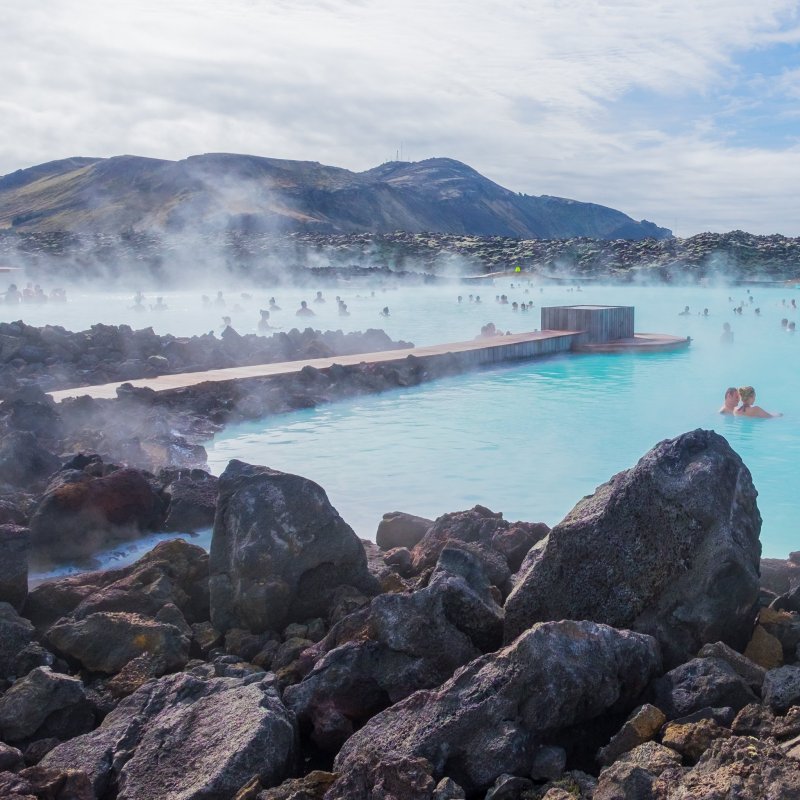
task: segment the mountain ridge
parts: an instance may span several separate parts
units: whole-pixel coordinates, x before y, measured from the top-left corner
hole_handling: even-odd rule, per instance
[[[516,193],[488,179],[473,168],[452,158],[433,158],[415,162],[388,162],[361,172],[305,161],[226,153],[206,153],[175,161],[126,155],[108,158],[76,157],[47,162],[0,177],[0,228],[24,232],[53,232],[187,231],[193,228],[250,232],[311,230],[323,233],[386,233],[394,230],[535,238],[567,238],[583,236],[605,239],[668,238],[672,232],[645,220],[637,221],[620,211],[596,204],[547,195],[535,196]]]

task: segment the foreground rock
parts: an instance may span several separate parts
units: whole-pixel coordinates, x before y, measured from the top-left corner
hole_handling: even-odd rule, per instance
[[[504,649],[471,662],[437,690],[419,692],[374,717],[345,743],[333,766],[339,777],[327,795],[327,800],[368,800],[373,785],[389,779],[407,791],[396,795],[414,797],[413,786],[433,786],[443,777],[450,777],[468,792],[484,791],[502,774],[529,775],[537,747],[558,730],[591,719],[610,709],[622,712],[630,708],[653,675],[661,668],[658,646],[651,637],[588,622],[563,621],[536,625]]]
[[[233,797],[239,789],[256,775],[265,787],[278,785],[289,774],[295,755],[295,727],[293,717],[283,706],[275,692],[261,674],[249,679],[215,678],[204,680],[188,674],[178,674],[148,683],[118,705],[96,731],[73,739],[55,748],[43,759],[42,766],[59,769],[79,769],[87,773],[98,797],[116,786],[118,800],[163,800],[168,797],[183,800],[202,800]]]
[[[282,629],[288,623],[327,615],[335,590],[346,584],[368,594],[378,593],[378,583],[368,572],[366,555],[359,539],[333,508],[322,488],[305,478],[232,460],[220,478],[218,504],[210,555],[210,590],[212,623],[221,632],[236,627],[258,632]]]
[[[376,533],[375,543],[383,550],[390,550],[397,547],[411,548],[418,543],[433,524],[433,520],[398,511],[384,514]]]
[[[357,727],[383,708],[406,697],[417,689],[432,688],[446,681],[458,667],[499,646],[502,638],[502,610],[494,598],[480,562],[471,552],[452,545],[443,550],[428,586],[411,594],[384,594],[375,598],[368,609],[343,621],[323,642],[306,652],[303,659],[317,661],[312,671],[301,683],[287,689],[283,698],[302,722],[311,724],[314,740],[321,748],[336,752]]]
[[[644,752],[646,745],[636,749],[623,759],[601,773],[594,796],[594,800],[686,800],[697,798],[737,798],[741,800],[798,800],[800,796],[800,768],[797,761],[787,756],[783,748],[749,737],[734,736],[715,738],[693,768],[682,767],[677,752],[673,761],[664,755]],[[673,752],[663,747],[659,751]]]
[[[0,772],[0,796],[7,800],[96,800],[90,781],[84,773],[68,768],[62,769],[49,769],[34,765],[16,774],[9,772]]]
[[[688,661],[706,642],[722,641],[740,650],[747,644],[754,617],[754,604],[758,595],[759,537],[761,520],[749,471],[724,439],[712,431],[697,430],[656,445],[631,469],[620,473],[583,500],[527,555],[519,581],[505,605],[507,641],[535,622],[552,619],[589,619],[650,634],[660,642],[668,666]]]

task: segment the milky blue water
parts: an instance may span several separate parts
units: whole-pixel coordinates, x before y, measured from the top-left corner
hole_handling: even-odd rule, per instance
[[[210,466],[218,474],[232,457],[307,476],[323,485],[337,509],[361,536],[373,538],[382,513],[398,509],[430,517],[482,503],[508,518],[557,523],[582,496],[617,472],[630,466],[658,441],[698,427],[711,428],[725,436],[752,472],[764,521],[762,536],[765,556],[783,556],[800,548],[797,523],[797,488],[800,459],[800,334],[787,334],[780,326],[782,316],[797,321],[799,312],[781,303],[800,296],[797,290],[753,288],[754,304],[742,288],[663,288],[584,287],[580,294],[550,287],[544,292],[511,290],[507,282],[491,292],[483,286],[484,308],[456,304],[452,292],[399,293],[400,309],[412,303],[423,316],[396,333],[421,343],[462,339],[488,320],[517,331],[538,326],[538,304],[615,303],[636,306],[636,329],[692,336],[689,350],[663,354],[570,355],[448,378],[434,383],[229,427],[209,447]],[[757,421],[718,415],[727,385],[754,384],[759,405],[787,414],[783,419]],[[494,304],[495,290],[537,302],[536,312],[526,317]],[[725,320],[734,328],[734,344],[723,344],[719,337]],[[746,304],[741,317],[730,310],[741,300]],[[692,316],[677,316],[689,304]],[[708,306],[708,318],[696,313]]]
[[[294,317],[301,299],[313,300],[314,290],[263,287],[225,292],[226,307],[204,307],[200,295],[216,296],[217,286],[163,294],[168,312],[134,312],[130,292],[92,293],[69,291],[69,303],[0,308],[0,319],[59,324],[77,331],[97,322],[152,326],[157,332],[187,335],[221,329],[221,314],[229,314],[240,333],[256,332],[259,309],[274,295],[282,308],[271,320],[284,331],[296,326],[349,331],[382,326],[393,338],[409,340],[419,345],[472,339],[489,320],[501,329],[518,332],[539,328],[541,305],[598,303],[636,306],[636,330],[692,336],[692,346],[686,351],[646,355],[571,355],[463,375],[420,386],[229,427],[208,444],[210,467],[219,474],[232,457],[307,476],[323,486],[337,509],[362,537],[373,538],[382,513],[398,509],[431,517],[481,503],[511,518],[557,523],[584,494],[634,462],[659,440],[699,427],[712,428],[726,437],[751,470],[760,500],[764,555],[780,557],[799,549],[797,484],[800,470],[800,334],[787,334],[779,323],[783,317],[800,323],[792,298],[800,305],[800,290],[785,288],[675,287],[583,286],[581,293],[562,286],[527,286],[504,279],[495,285],[386,289],[352,285],[323,291],[329,302],[311,305],[318,316],[308,321]],[[754,384],[759,405],[787,415],[777,420],[731,419],[717,414],[727,385]],[[97,555],[96,566],[118,566],[132,561],[159,538],[151,537],[133,545],[120,545]],[[494,302],[502,292],[512,300],[534,302],[535,308],[525,314]],[[719,336],[724,322],[731,322],[735,343],[724,346]],[[350,317],[339,317],[334,299],[338,293],[349,304]],[[54,575],[86,566],[60,566]],[[741,317],[731,311],[739,302],[745,305]],[[469,302],[469,293],[481,296],[482,303]],[[388,304],[390,318],[378,316]],[[688,304],[690,316],[677,315]],[[206,545],[207,532],[196,541]]]

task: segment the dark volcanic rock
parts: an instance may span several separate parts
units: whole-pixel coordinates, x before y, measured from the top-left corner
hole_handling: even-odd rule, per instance
[[[28,589],[28,553],[30,542],[29,529],[12,524],[0,524],[0,601],[7,602],[20,609],[27,595]]]
[[[371,797],[368,778],[375,765],[399,759],[427,759],[434,779],[450,776],[469,793],[485,790],[503,773],[527,774],[543,735],[598,716],[608,710],[628,710],[652,676],[661,668],[657,643],[650,637],[589,622],[564,621],[535,625],[509,646],[469,663],[438,689],[418,692],[377,715],[347,741],[333,764],[340,777],[327,795],[328,800],[366,800]]]
[[[49,718],[57,712],[65,712],[63,716],[82,717],[87,720],[87,715],[81,713],[88,705],[82,682],[76,678],[52,672],[48,667],[39,667],[15,683],[0,699],[0,735],[6,741],[16,742],[36,736]],[[88,726],[81,730],[79,725],[76,731],[74,727],[68,732],[75,736],[92,728],[93,716],[89,711],[88,718]]]
[[[342,585],[352,586],[368,594],[375,594],[380,587],[368,571],[366,555],[359,539],[333,508],[321,487],[305,478],[232,460],[220,478],[218,504],[210,555],[210,589],[212,622],[219,631],[241,626],[255,632],[282,629],[287,623],[327,615],[336,588]]]
[[[129,662],[146,653],[162,658],[165,670],[179,669],[188,661],[190,638],[184,631],[171,624],[161,622],[138,614],[119,612],[97,612],[77,620],[63,618],[47,631],[47,641],[56,651],[76,660],[88,670],[110,674],[118,672]]]
[[[396,512],[385,513],[378,527],[375,541],[378,546],[384,550],[390,550],[397,547],[412,548],[421,540],[427,531],[434,524],[431,520],[403,512]]]
[[[503,555],[512,571],[516,571],[530,547],[548,534],[549,528],[542,523],[508,522],[502,518],[502,513],[495,513],[482,506],[478,505],[467,511],[448,513],[438,518],[412,550],[413,568],[416,573],[435,564],[443,548],[449,541],[454,540],[480,545]]]
[[[61,467],[61,461],[57,456],[41,444],[34,432],[26,431],[13,431],[5,435],[0,442],[0,481],[17,487],[26,488],[46,480]]]
[[[654,705],[663,711],[669,720],[680,718],[706,707],[729,707],[738,711],[750,703],[756,702],[757,698],[743,678],[724,660],[717,658],[696,658],[674,669],[654,682]]]
[[[300,721],[312,725],[314,741],[324,749],[336,751],[353,730],[383,708],[404,698],[418,689],[435,687],[449,678],[458,667],[499,645],[502,637],[502,610],[493,597],[490,585],[478,560],[468,551],[450,545],[443,550],[428,586],[412,594],[384,594],[374,598],[368,610],[358,615],[359,623],[349,631],[351,639],[343,643],[339,641],[339,630],[334,630],[328,638],[307,652],[304,659],[318,661],[311,672],[300,684],[287,688],[283,697]]]
[[[783,713],[794,705],[800,705],[800,666],[785,666],[767,671],[763,687],[763,702],[776,712]]]
[[[552,619],[589,619],[654,635],[661,644],[667,666],[682,663],[695,654],[704,643],[721,641],[743,650],[751,630],[758,587],[760,517],[750,473],[725,440],[713,431],[697,430],[655,445],[632,469],[620,473],[583,500],[527,556],[515,587],[506,604],[506,639],[511,639],[536,621]]]
[[[98,795],[102,796],[108,787],[118,786],[117,800],[145,800],[230,798],[255,775],[265,787],[277,785],[289,774],[294,761],[296,732],[293,716],[286,710],[267,681],[258,679],[216,678],[206,680],[187,674],[177,674],[150,682],[122,701],[106,718],[97,730],[64,743],[49,753],[41,764],[50,768],[78,768],[87,772]]]
[[[68,470],[59,473],[47,489],[30,522],[32,546],[36,549],[58,557],[92,554],[108,538],[136,536],[142,532],[156,529],[163,518],[163,502],[141,471],[130,469],[121,469],[101,477],[93,477],[84,471]]]
[[[203,470],[197,469],[183,472],[169,482],[164,491],[169,503],[162,529],[168,531],[191,532],[212,527],[214,520],[218,488],[218,479]]]
[[[20,655],[34,638],[34,627],[28,620],[20,616],[10,604],[0,601],[0,679],[21,676],[18,671]]]

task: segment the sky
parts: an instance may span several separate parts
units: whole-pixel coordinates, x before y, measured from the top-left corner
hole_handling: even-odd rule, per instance
[[[464,0],[217,0],[0,0],[0,175],[43,162],[73,156],[140,155],[174,160],[205,152],[229,152],[314,161],[360,171],[394,159],[456,158],[509,189],[533,195],[548,194],[603,204],[672,229],[678,236],[735,229],[800,236],[800,3],[783,0]]]

